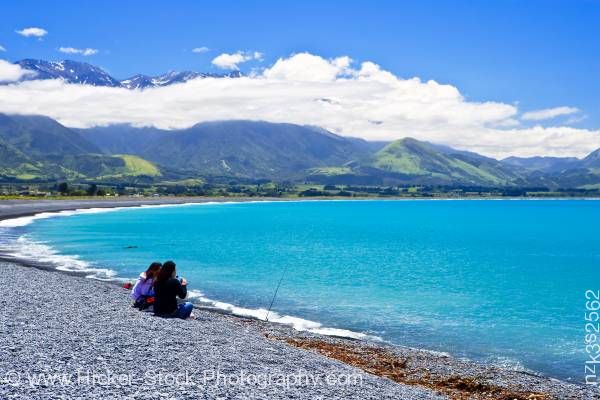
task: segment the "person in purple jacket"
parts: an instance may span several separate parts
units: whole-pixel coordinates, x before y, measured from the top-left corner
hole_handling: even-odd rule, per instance
[[[140,274],[132,290],[130,297],[135,301],[134,306],[141,309],[147,308],[153,301],[147,301],[155,296],[153,285],[156,277],[162,266],[161,262],[153,262],[146,271]]]

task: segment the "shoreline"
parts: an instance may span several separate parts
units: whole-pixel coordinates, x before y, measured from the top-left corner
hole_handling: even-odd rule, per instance
[[[298,399],[326,398],[436,400],[444,398],[429,390],[403,385],[363,372],[340,362],[278,342],[268,340],[253,327],[250,320],[198,310],[196,320],[162,319],[132,307],[126,290],[103,282],[7,263],[0,263],[4,275],[0,290],[0,398],[117,398],[140,399],[172,398],[185,399],[241,398]]]
[[[468,380],[485,380],[489,392],[491,386],[515,391],[519,393],[536,388],[536,393],[552,397],[527,397],[533,399],[556,399],[585,398],[583,397],[570,397],[585,391],[586,398],[600,398],[600,391],[580,385],[558,380],[535,373],[505,369],[495,366],[467,360],[459,359],[437,352],[376,342],[363,338],[349,338],[295,330],[293,327],[274,322],[266,322],[256,317],[238,315],[221,309],[201,306],[196,308],[202,312],[207,312],[242,322],[255,328],[270,341],[279,341],[291,346],[322,354],[358,367],[368,372],[375,373],[352,362],[356,357],[351,360],[345,360],[346,356],[357,348],[370,352],[384,351],[401,360],[418,359],[418,370],[437,371],[439,379],[428,385],[406,379],[396,379],[385,374],[374,374],[389,378],[401,384],[418,387],[433,388],[437,390],[445,389],[439,383],[450,378],[458,376]],[[213,202],[306,201],[314,201],[319,199],[195,198],[128,199],[113,200],[46,200],[42,201],[28,200],[9,200],[0,202],[0,221],[36,215],[41,213],[94,208],[105,208],[109,209],[127,207],[197,204]],[[51,264],[13,258],[0,254],[0,261],[35,269],[62,273],[77,278],[84,277],[90,273],[82,272],[57,270]],[[103,284],[109,283],[111,287],[120,287],[120,281],[115,279],[109,281],[95,280]],[[353,199],[340,199],[347,202]]]
[[[0,339],[0,395],[34,397],[42,393],[55,396],[57,391],[78,390],[74,393],[67,391],[67,397],[72,397],[83,389],[90,390],[97,395],[106,395],[110,385],[93,386],[48,384],[8,385],[2,381],[3,375],[19,370],[22,375],[30,375],[32,366],[31,356],[25,357],[15,353],[15,348],[28,350],[45,360],[35,373],[47,372],[49,358],[37,352],[39,338],[53,341],[44,348],[54,349],[65,345],[61,352],[72,351],[70,341],[80,342],[78,351],[97,351],[97,345],[88,348],[89,329],[74,333],[68,330],[63,332],[64,324],[72,324],[73,312],[89,314],[79,325],[100,327],[93,319],[101,317],[102,328],[115,330],[126,336],[131,336],[129,321],[137,321],[136,334],[145,340],[152,334],[150,328],[157,322],[165,328],[170,340],[187,349],[202,348],[195,358],[185,357],[184,366],[166,370],[172,375],[191,368],[195,371],[209,352],[215,358],[209,366],[221,366],[235,357],[235,365],[253,363],[252,369],[279,375],[282,362],[292,363],[287,368],[289,374],[319,374],[339,369],[362,376],[360,387],[327,387],[328,393],[318,392],[322,398],[433,399],[561,400],[600,399],[600,389],[566,382],[532,373],[505,369],[426,350],[355,339],[342,338],[298,331],[289,326],[200,308],[196,309],[197,320],[185,321],[159,318],[132,308],[128,292],[114,282],[99,281],[36,266],[0,261],[0,268],[13,272],[11,279],[24,279],[20,284],[10,286],[26,297],[32,309],[24,310],[20,305],[18,313],[12,312],[6,300],[11,294],[0,292],[0,320],[6,328]],[[95,365],[100,361],[103,366],[99,373],[116,371],[125,360],[136,361],[138,357],[122,356],[123,351],[137,353],[144,348],[144,342],[125,346],[118,342],[109,353],[86,362]],[[60,327],[23,336],[23,329],[30,323],[35,329],[40,321],[57,320]],[[152,389],[177,398],[183,388],[178,385],[166,389],[162,384]],[[51,370],[70,374],[70,363],[64,364],[60,355],[49,359],[60,363]],[[278,385],[268,398],[289,398],[290,388],[283,389]],[[59,307],[63,312],[32,316],[32,310]],[[250,339],[259,353],[248,359],[243,353]],[[120,397],[133,395],[131,386],[119,384]],[[191,333],[203,329],[202,336],[179,336],[178,332],[182,327]],[[315,388],[300,386],[300,398],[314,398],[305,392]],[[92,342],[101,343],[114,335],[111,330]],[[73,295],[79,303],[83,296],[86,307],[72,307]],[[278,360],[264,361],[263,357],[271,358],[276,345],[279,353]],[[232,365],[225,369],[231,374],[244,373]],[[48,288],[48,280],[58,282],[62,287]],[[185,390],[206,390],[201,383]],[[210,333],[205,332],[216,324],[220,326]],[[151,360],[156,361],[156,351],[151,351]],[[17,338],[27,341],[15,346]],[[16,324],[10,320],[15,317],[22,321]],[[96,302],[99,297],[103,304],[87,304]],[[114,395],[116,389],[112,387],[108,393]],[[178,350],[172,356],[183,356]],[[370,382],[365,389],[363,379]],[[228,389],[216,385],[215,390]],[[59,298],[48,298],[52,293]],[[44,298],[36,297],[41,291]],[[235,387],[236,396],[241,388]],[[7,343],[3,338],[12,337]],[[129,362],[126,368],[134,368]],[[190,398],[214,398],[200,396]],[[214,346],[224,347],[217,351]]]

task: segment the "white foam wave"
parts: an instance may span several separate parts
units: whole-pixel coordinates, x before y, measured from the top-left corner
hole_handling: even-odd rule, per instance
[[[0,221],[0,227],[10,228],[27,226],[37,220],[58,217],[63,217],[81,214],[94,214],[118,211],[125,209],[130,209],[154,207],[161,207],[177,205],[178,206],[186,204],[168,204],[164,205],[144,205],[137,207],[125,207],[127,206],[120,207],[104,208],[100,207],[58,211],[54,212],[43,212],[30,216],[19,217]]]
[[[188,298],[213,307],[229,312],[234,315],[262,320],[266,320],[268,315],[268,321],[271,322],[290,326],[296,330],[309,332],[323,335],[359,339],[381,340],[381,338],[367,334],[344,329],[328,327],[324,327],[321,323],[297,317],[286,315],[281,315],[273,311],[269,312],[265,308],[252,309],[240,307],[227,303],[214,300],[205,297],[203,293],[197,290],[190,290],[188,293]]]
[[[58,270],[68,272],[75,272],[90,273],[88,277],[96,279],[107,280],[111,280],[116,274],[113,270],[105,268],[96,267],[76,256],[59,254],[55,249],[41,242],[37,242],[29,239],[27,235],[24,235],[11,242],[3,243],[2,248],[4,255],[12,258],[29,260],[54,266]]]
[[[521,372],[533,372],[525,367],[522,362],[516,359],[510,357],[502,356],[492,356],[494,357],[489,357],[486,361],[491,364],[495,366],[499,367],[503,369]]]

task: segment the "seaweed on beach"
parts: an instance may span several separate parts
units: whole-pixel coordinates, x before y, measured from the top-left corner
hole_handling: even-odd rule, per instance
[[[384,377],[399,383],[431,389],[443,394],[454,400],[555,400],[550,394],[528,391],[515,390],[491,384],[479,377],[465,377],[454,375],[445,375],[433,374],[426,368],[411,366],[410,359],[402,358],[383,348],[362,345],[343,343],[334,343],[317,339],[276,337],[271,339],[283,341],[295,347],[315,351],[327,357],[335,359],[358,368],[373,375]]]

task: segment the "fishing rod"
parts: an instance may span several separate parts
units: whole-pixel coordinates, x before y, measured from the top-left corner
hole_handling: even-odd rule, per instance
[[[269,306],[266,316],[265,321],[268,322],[269,315],[272,307],[273,305],[279,289],[283,280],[288,267],[286,264],[283,271],[279,281],[277,285],[272,299]]]

